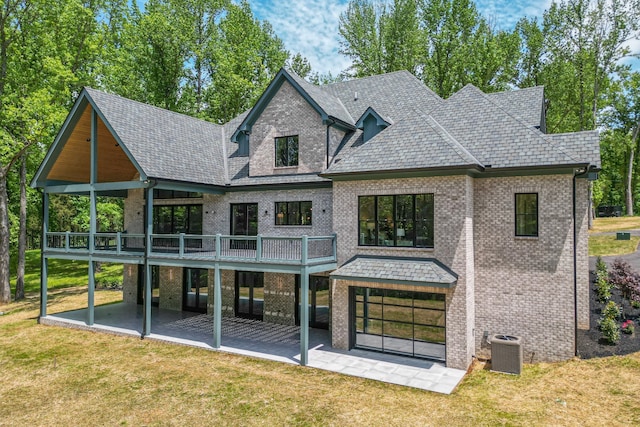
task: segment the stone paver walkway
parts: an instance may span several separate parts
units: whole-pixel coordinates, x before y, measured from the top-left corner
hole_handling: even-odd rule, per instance
[[[222,347],[218,350],[213,348],[213,325],[211,316],[155,309],[152,310],[151,334],[144,339],[150,339],[288,363],[298,364],[300,359],[299,327],[277,325],[256,321],[232,318],[223,318],[222,329]],[[343,351],[331,348],[329,331],[310,329],[309,356],[308,366],[338,373],[441,393],[450,394],[465,375],[466,371],[444,367],[442,363],[359,350]],[[95,307],[95,324],[88,327],[85,322],[87,310],[80,310],[52,315],[40,319],[40,323],[140,337],[142,324],[142,306],[121,303]]]

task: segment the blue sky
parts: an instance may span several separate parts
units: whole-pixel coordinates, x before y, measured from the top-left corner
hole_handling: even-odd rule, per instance
[[[259,19],[266,19],[271,23],[276,33],[284,42],[288,50],[293,53],[299,52],[311,62],[313,70],[325,73],[330,71],[334,76],[351,65],[349,59],[338,53],[340,37],[338,33],[339,16],[346,8],[349,0],[249,0],[253,11]],[[501,29],[511,29],[520,18],[524,16],[541,18],[544,11],[551,4],[551,0],[477,0],[476,4],[479,10],[492,24]],[[640,51],[640,42],[635,42],[634,51]],[[635,61],[636,68],[640,68],[638,65],[639,61]]]

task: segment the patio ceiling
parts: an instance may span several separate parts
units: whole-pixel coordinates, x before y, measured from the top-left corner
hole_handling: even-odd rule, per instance
[[[88,103],[66,141],[60,141],[65,144],[46,178],[48,180],[82,183],[88,183],[90,179],[91,155],[91,122],[92,108]],[[98,161],[97,182],[117,182],[133,180],[138,172],[135,167],[102,120],[98,117],[97,123],[98,149],[97,155]]]

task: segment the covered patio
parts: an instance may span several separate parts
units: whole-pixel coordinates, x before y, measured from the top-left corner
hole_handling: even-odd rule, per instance
[[[142,329],[143,307],[133,304],[118,303],[94,307],[94,325],[86,325],[87,309],[49,315],[40,319],[41,324],[67,327],[148,339],[252,357],[299,365],[301,354],[299,327],[278,325],[244,319],[223,317],[221,327],[221,345],[217,349],[214,344],[213,319],[210,315],[151,308],[152,332],[145,336]],[[447,394],[451,393],[464,376],[466,371],[449,368],[440,363],[360,350],[343,351],[331,348],[330,336],[327,330],[310,329],[308,359],[307,366],[343,374]]]

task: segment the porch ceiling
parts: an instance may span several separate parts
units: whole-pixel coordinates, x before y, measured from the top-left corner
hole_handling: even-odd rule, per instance
[[[91,152],[91,118],[92,110],[91,105],[87,105],[67,140],[63,142],[64,146],[49,173],[46,179],[51,180],[85,183],[90,182]],[[137,171],[135,167],[102,120],[98,118],[97,134],[98,138],[98,169],[97,174],[98,182],[117,182],[134,180]]]

